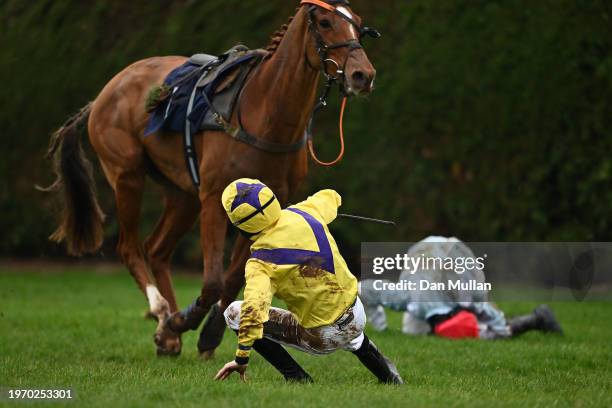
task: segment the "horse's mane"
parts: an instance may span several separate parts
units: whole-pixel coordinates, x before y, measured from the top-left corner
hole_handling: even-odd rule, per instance
[[[283,38],[290,24],[294,18],[294,14],[288,18],[288,21],[284,24],[277,30],[274,33],[271,37],[270,43],[265,48],[268,53],[268,57],[274,54]]]

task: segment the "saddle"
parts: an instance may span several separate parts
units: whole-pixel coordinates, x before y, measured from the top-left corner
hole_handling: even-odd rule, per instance
[[[242,45],[237,45],[218,57],[206,54],[195,54],[186,62],[172,71],[165,79],[162,85],[151,90],[145,106],[151,114],[144,133],[144,137],[161,130],[182,133],[187,169],[196,188],[200,182],[197,157],[193,141],[193,134],[205,130],[227,130],[238,97],[252,68],[267,55],[267,51],[258,49],[250,50]]]
[[[144,133],[145,137],[160,130],[184,133],[185,131],[196,132],[204,130],[224,130],[223,122],[230,120],[238,96],[252,68],[268,53],[264,50],[250,50],[242,45],[237,45],[221,55],[196,54],[190,57],[188,61],[173,70],[165,79],[162,85],[151,90],[147,103],[147,109],[151,114]]]

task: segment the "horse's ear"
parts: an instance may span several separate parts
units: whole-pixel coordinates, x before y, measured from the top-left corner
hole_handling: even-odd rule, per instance
[[[145,109],[147,112],[151,112],[155,111],[158,106],[162,103],[169,97],[171,92],[171,88],[165,84],[160,84],[162,85],[152,87],[149,91],[145,101]]]
[[[379,31],[373,28],[369,27],[363,27],[361,30],[361,34],[362,36],[366,35],[372,38],[376,39],[381,37],[382,35]]]

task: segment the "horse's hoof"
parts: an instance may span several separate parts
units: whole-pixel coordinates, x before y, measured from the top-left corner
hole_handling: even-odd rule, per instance
[[[156,348],[156,353],[158,357],[164,356],[171,357],[178,357],[181,353],[182,346],[180,338],[173,339],[169,337],[165,342],[161,343],[156,343],[157,347]]]
[[[167,349],[157,348],[156,351],[156,355],[159,357],[178,357],[181,353],[181,349],[179,348],[178,350],[174,349]]]
[[[157,356],[170,356],[175,357],[180,355],[182,347],[181,337],[177,336],[172,333],[165,332],[161,331],[154,334],[154,342],[156,345],[156,352]]]
[[[207,350],[199,353],[200,357],[200,358],[205,361],[208,361],[213,359],[214,357],[214,350]]]

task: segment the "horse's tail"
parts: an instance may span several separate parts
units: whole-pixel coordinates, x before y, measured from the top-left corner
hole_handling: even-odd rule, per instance
[[[40,190],[60,193],[63,206],[60,225],[48,239],[57,242],[66,241],[68,254],[76,256],[80,256],[86,253],[95,253],[100,247],[103,240],[103,227],[104,215],[99,206],[96,196],[96,191],[92,171],[92,164],[87,158],[80,142],[80,136],[86,128],[91,109],[91,102],[70,118],[52,135],[46,157],[53,159],[54,169],[57,177],[51,186]]]

